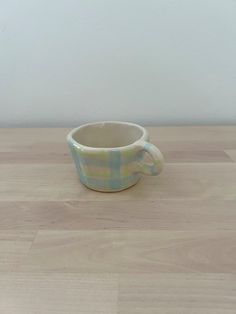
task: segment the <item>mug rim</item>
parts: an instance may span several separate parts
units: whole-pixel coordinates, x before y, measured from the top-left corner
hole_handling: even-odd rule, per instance
[[[141,125],[130,122],[116,121],[108,120],[106,121],[102,121],[87,123],[73,129],[68,133],[67,138],[68,143],[74,145],[72,146],[78,147],[84,150],[97,151],[101,150],[105,151],[124,150],[130,149],[134,146],[135,146],[140,142],[149,140],[148,139],[148,134],[147,130],[143,127]],[[142,131],[142,135],[139,139],[128,145],[115,147],[97,147],[87,146],[80,143],[75,140],[74,140],[73,136],[76,132],[85,127],[89,126],[93,126],[101,124],[107,124],[105,123],[116,124],[127,125],[132,126],[138,128]]]

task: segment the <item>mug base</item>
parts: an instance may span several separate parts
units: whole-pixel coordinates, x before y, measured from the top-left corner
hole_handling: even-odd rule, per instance
[[[137,184],[138,182],[141,178],[138,178],[136,181],[129,185],[122,188],[116,189],[104,189],[95,187],[88,185],[80,180],[81,183],[88,188],[94,191],[96,191],[106,193],[119,192],[130,188]]]

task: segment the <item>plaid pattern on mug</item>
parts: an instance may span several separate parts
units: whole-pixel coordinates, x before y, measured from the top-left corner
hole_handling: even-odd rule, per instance
[[[144,154],[141,150],[137,151],[132,148],[123,150],[116,149],[107,151],[107,150],[92,151],[84,150],[79,147],[73,145],[70,146],[72,155],[77,169],[78,174],[82,183],[96,190],[111,191],[118,191],[126,188],[135,183],[139,180],[140,176],[138,172],[138,165]]]

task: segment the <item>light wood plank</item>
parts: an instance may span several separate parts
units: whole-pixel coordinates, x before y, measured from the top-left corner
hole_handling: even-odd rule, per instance
[[[163,153],[165,157],[165,162],[175,163],[182,162],[192,162],[190,163],[197,162],[197,163],[204,162],[210,163],[215,162],[232,162],[232,160],[226,153],[226,152],[218,150],[192,150],[186,151],[180,150],[175,151],[169,150],[171,151],[163,151]]]
[[[99,273],[100,272],[130,273],[151,272],[201,272],[212,273],[216,272],[236,273],[236,231],[140,231],[130,230],[128,231],[39,231],[38,235],[22,268],[25,271],[43,271],[41,270],[68,272],[66,271]]]
[[[55,148],[55,147],[62,149],[63,147],[66,148],[66,136],[69,131],[69,128],[9,128],[0,128],[0,140],[1,144],[0,148],[0,152],[28,152],[32,151],[37,152],[43,152],[43,149],[50,150],[50,147]]]
[[[117,296],[118,292],[116,275],[106,274],[101,275],[79,274],[67,274],[45,273],[36,274],[30,273],[26,274],[18,273],[0,273],[0,280],[1,284],[0,295],[0,312],[3,314],[16,314],[20,313],[29,314],[92,314],[117,314]]]
[[[29,251],[33,241],[37,233],[33,231],[18,231],[20,232],[12,231],[2,231],[1,229],[0,234],[0,271],[13,271],[17,270],[26,257]]]
[[[21,128],[19,129],[0,129],[0,140],[1,144],[0,151],[0,164],[7,164],[48,163],[72,163],[72,158],[71,158],[66,140],[66,136],[70,129],[54,128],[39,128],[27,129]]]
[[[105,200],[150,200],[167,199],[171,200],[180,199],[194,200],[199,199],[215,199],[236,200],[236,163],[217,163],[205,164],[201,163],[187,164],[182,164],[167,164],[163,173],[157,177],[144,176],[137,185],[127,190],[117,193],[102,193],[92,191],[81,185],[79,182],[73,165],[59,164],[52,165],[52,164],[37,165],[33,164],[25,165],[0,165],[1,180],[0,183],[0,199],[3,201],[23,201],[64,200],[94,200],[98,201]]]
[[[23,152],[1,152],[0,155],[0,164],[44,164],[44,163],[48,164],[53,163],[51,164],[66,163],[72,163],[72,160],[70,155],[66,146],[66,151],[62,151],[60,147],[56,149],[55,144],[50,146],[50,150],[46,150],[46,147],[43,146],[41,150],[39,152],[35,151]]]
[[[62,202],[58,201],[36,202],[0,202],[0,230],[71,230],[121,230],[151,230],[235,230],[236,222],[236,201],[205,200],[201,201],[183,200],[178,200],[138,201],[134,200],[132,201],[101,201],[97,202],[93,201],[72,201]]]
[[[119,314],[182,314],[234,314],[236,309],[236,299],[235,295],[236,287],[236,279],[235,275],[221,274],[155,274],[140,274],[130,275],[125,274],[120,276],[119,295]]]
[[[225,152],[231,159],[232,160],[236,162],[236,149],[234,150],[225,150]]]

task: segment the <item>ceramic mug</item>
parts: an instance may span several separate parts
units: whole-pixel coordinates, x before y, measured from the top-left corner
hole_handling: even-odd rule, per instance
[[[159,149],[149,142],[149,136],[146,129],[136,124],[126,122],[108,121],[106,122],[99,122],[86,124],[74,129],[68,134],[67,139],[76,168],[81,182],[89,188],[99,191],[110,192],[121,191],[137,183],[142,174],[149,175],[158,175],[162,170],[164,161],[163,156]],[[145,152],[151,156],[152,160],[151,164],[144,161]]]

